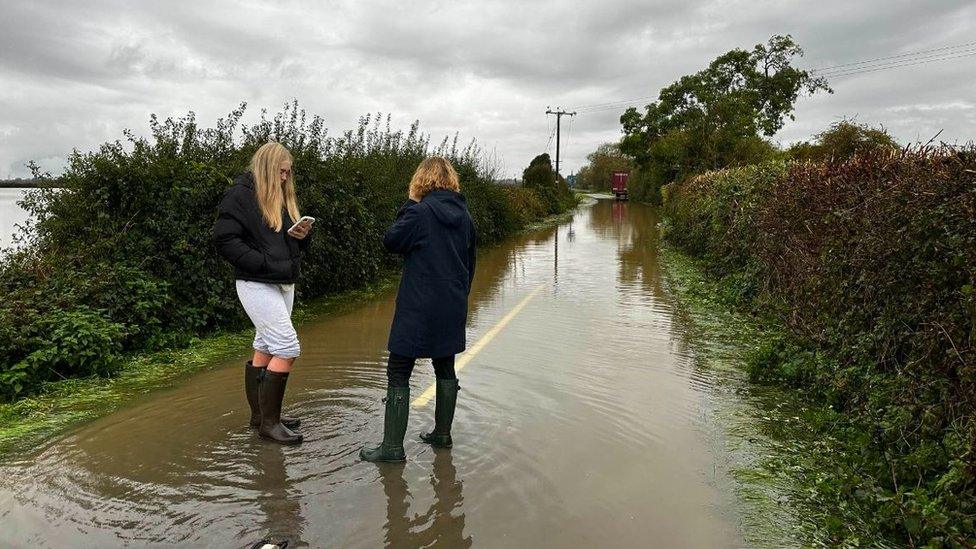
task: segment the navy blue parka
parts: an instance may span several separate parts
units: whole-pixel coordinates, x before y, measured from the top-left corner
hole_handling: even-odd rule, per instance
[[[401,207],[393,224],[384,235],[383,243],[387,250],[404,256],[403,271],[396,300],[396,307],[387,349],[392,353],[409,357],[439,358],[453,355],[465,350],[465,328],[467,313],[467,300],[474,274],[476,257],[476,234],[463,195],[450,190],[440,189],[428,193],[419,203],[410,200]]]

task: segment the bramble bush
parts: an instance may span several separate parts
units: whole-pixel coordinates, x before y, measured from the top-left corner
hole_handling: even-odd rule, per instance
[[[749,369],[753,379],[791,384],[829,405],[844,422],[824,426],[840,441],[824,459],[835,466],[832,480],[819,486],[824,505],[865,510],[873,526],[889,537],[916,546],[968,547],[976,542],[976,269],[976,148],[876,148],[841,162],[777,162],[703,174],[664,187],[668,239],[690,253],[705,258],[712,275],[727,281],[733,299],[784,324],[790,335],[769,342],[756,352]],[[839,524],[834,533],[838,540],[857,534]]]
[[[312,244],[305,254],[298,298],[305,300],[363,286],[397,265],[395,257],[382,251],[381,235],[406,197],[407,184],[417,164],[430,153],[449,157],[456,166],[482,244],[493,243],[546,214],[536,191],[502,189],[493,183],[491,169],[480,161],[480,152],[474,144],[459,148],[456,136],[433,147],[416,122],[406,131],[390,129],[389,117],[364,116],[356,129],[331,138],[321,117],[308,118],[295,102],[270,118],[264,113],[253,125],[243,125],[244,104],[209,128],[200,127],[192,113],[180,119],[150,120],[150,137],[143,138],[126,131],[124,140],[103,144],[97,151],[72,154],[65,172],[48,186],[29,192],[22,205],[37,219],[31,230],[22,234],[23,247],[4,256],[0,275],[0,399],[11,400],[39,391],[44,383],[68,377],[111,374],[118,366],[121,353],[184,346],[192,339],[223,328],[243,325],[244,318],[236,299],[231,268],[217,256],[210,241],[218,202],[235,177],[246,170],[255,149],[272,138],[292,151],[300,210],[317,218]]]

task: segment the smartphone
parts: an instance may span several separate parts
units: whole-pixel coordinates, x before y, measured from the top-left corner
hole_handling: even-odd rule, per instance
[[[306,225],[310,226],[315,223],[316,219],[310,216],[302,216],[293,226],[288,229],[289,233],[301,225]]]

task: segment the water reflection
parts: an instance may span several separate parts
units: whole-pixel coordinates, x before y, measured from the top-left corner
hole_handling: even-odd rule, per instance
[[[300,326],[304,357],[289,386],[288,411],[303,417],[306,442],[292,449],[262,443],[248,427],[240,387],[240,361],[195,375],[170,390],[128,398],[126,407],[0,467],[0,544],[18,547],[119,546],[243,546],[263,537],[285,537],[294,545],[318,547],[467,547],[479,544],[510,547],[641,546],[724,547],[738,544],[734,526],[721,511],[727,506],[716,488],[711,446],[700,436],[701,420],[708,412],[711,385],[690,374],[686,355],[675,350],[673,316],[661,290],[656,211],[643,205],[604,201],[586,206],[563,225],[521,234],[480,254],[470,304],[469,343],[473,344],[500,324],[526,296],[540,289],[461,373],[466,391],[458,403],[454,450],[434,452],[410,435],[407,466],[363,464],[356,457],[362,442],[380,437],[385,346],[394,304],[392,293]],[[418,395],[434,381],[429,367],[419,367],[410,383]],[[411,412],[410,432],[430,424],[433,405]]]
[[[593,229],[607,239],[615,241],[617,246],[618,282],[626,287],[637,284],[641,289],[650,291],[647,295],[662,299],[666,297],[662,283],[661,263],[658,256],[660,235],[658,210],[645,205],[615,200],[606,200],[598,203],[591,210],[590,220]]]
[[[293,484],[285,465],[286,459],[284,447],[274,444],[259,444],[255,464],[255,474],[252,488],[256,495],[257,503],[262,515],[260,522],[264,537],[273,540],[289,540],[288,548],[309,546],[302,539],[305,523],[300,504],[301,493]]]
[[[626,230],[623,230],[619,241],[619,279],[621,283],[631,283],[638,282],[655,297],[662,299],[665,295],[662,279],[661,263],[658,256],[660,235],[658,210],[644,207],[625,211],[629,218]],[[614,206],[629,206],[617,201]]]
[[[401,464],[388,464],[380,467],[380,477],[387,500],[387,517],[384,529],[386,547],[393,549],[404,548],[429,547],[467,548],[473,545],[473,536],[464,537],[465,512],[454,512],[463,508],[463,484],[457,477],[451,450],[434,450],[434,458],[429,478],[434,494],[434,500],[425,513],[411,517],[408,513],[411,496],[407,482],[403,477],[405,466]]]

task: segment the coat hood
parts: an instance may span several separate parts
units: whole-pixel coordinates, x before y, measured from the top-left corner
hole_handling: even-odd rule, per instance
[[[255,184],[254,179],[252,172],[248,171],[241,174],[236,177],[234,181],[235,184],[242,185],[246,187],[251,189],[255,188]]]
[[[442,224],[449,227],[456,227],[460,225],[467,215],[466,200],[462,194],[449,190],[439,189],[429,193],[422,199],[422,203],[427,205],[431,210],[438,221]]]

